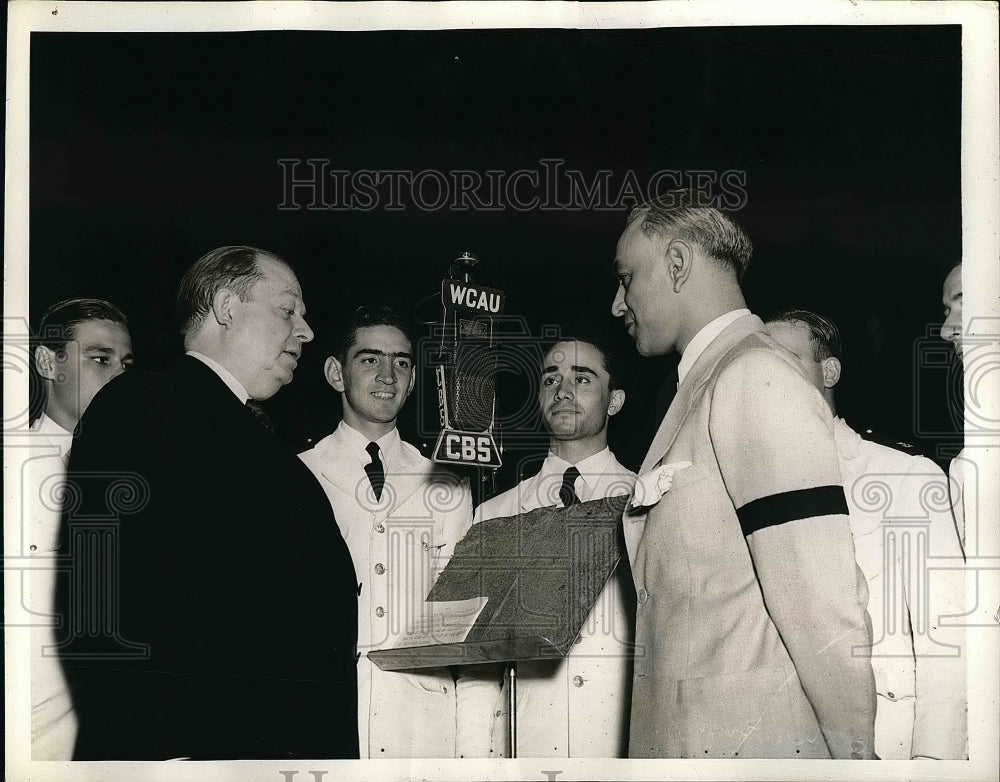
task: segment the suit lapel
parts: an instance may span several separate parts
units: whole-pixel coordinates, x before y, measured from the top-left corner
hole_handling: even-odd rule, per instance
[[[709,344],[696,361],[681,385],[655,435],[638,474],[644,475],[661,461],[672,445],[682,425],[696,402],[700,398],[713,371],[721,359],[738,343],[748,336],[763,329],[762,321],[753,314],[743,316],[731,324]]]

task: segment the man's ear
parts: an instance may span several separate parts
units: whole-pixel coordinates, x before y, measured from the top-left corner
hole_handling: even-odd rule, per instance
[[[324,366],[324,376],[331,387],[337,391],[343,393],[345,388],[341,364],[335,357],[331,356],[326,359]]]
[[[40,345],[36,349],[34,354],[35,366],[40,376],[46,379],[54,381],[56,380],[55,356],[54,352],[48,347]]]
[[[823,380],[825,388],[830,389],[834,388],[839,381],[842,369],[840,360],[834,357],[829,357],[821,360]]]
[[[416,367],[411,365],[411,377],[408,389],[406,393],[406,397],[407,399],[412,392],[415,386],[416,376],[417,376]]]
[[[622,389],[614,389],[611,393],[607,414],[609,416],[613,416],[621,410],[625,402],[625,391]]]
[[[665,255],[668,274],[672,283],[673,292],[678,293],[690,275],[693,263],[693,247],[688,242],[678,239],[672,239],[667,246]]]
[[[233,322],[233,310],[235,303],[240,300],[235,293],[226,288],[222,288],[213,296],[212,309],[212,313],[216,322],[224,328],[229,328]]]

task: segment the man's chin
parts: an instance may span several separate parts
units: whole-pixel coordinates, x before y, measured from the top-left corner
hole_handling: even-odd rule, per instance
[[[636,349],[639,355],[643,357],[655,357],[664,355],[671,351],[668,349],[646,343],[637,339],[636,342]]]

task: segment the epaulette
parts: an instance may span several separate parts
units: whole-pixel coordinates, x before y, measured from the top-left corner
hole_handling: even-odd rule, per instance
[[[861,437],[866,440],[916,457],[922,457],[926,456],[918,447],[912,444],[900,441],[888,436],[877,433],[870,429],[865,429],[860,432]]]

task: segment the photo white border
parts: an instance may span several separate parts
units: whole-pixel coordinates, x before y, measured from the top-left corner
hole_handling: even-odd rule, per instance
[[[190,3],[47,2],[42,0],[15,0],[8,5],[7,106],[4,273],[4,338],[28,324],[29,114],[29,38],[31,32],[118,31],[385,30],[486,29],[533,27],[599,29],[702,26],[962,24],[962,200],[966,327],[979,336],[1000,334],[1000,122],[998,106],[998,59],[997,6],[990,2],[915,2],[824,0],[794,3],[749,3],[738,0],[711,0],[684,2],[588,3],[545,2],[353,3],[288,2]],[[827,780],[996,779],[1000,760],[998,729],[1000,631],[988,625],[970,630],[970,762],[922,761],[903,762],[714,760],[694,761],[587,761],[566,759],[483,761],[276,761],[132,763],[62,763],[25,761],[29,728],[12,719],[12,713],[27,714],[28,680],[18,655],[16,634],[5,633],[6,675],[7,779],[58,780],[258,780],[298,782],[389,779],[467,780],[552,779],[724,779]],[[987,551],[999,552],[998,433],[976,440],[984,447],[973,449],[985,495],[980,506],[994,511],[987,533]],[[27,408],[27,379],[4,368],[4,421]],[[1000,388],[978,389],[979,417],[1000,422]],[[982,558],[989,605],[998,605],[997,558]],[[5,518],[15,518],[18,499],[4,480]],[[970,574],[969,597],[975,597],[975,577]],[[5,550],[11,550],[10,529],[5,529]],[[280,770],[298,772],[287,778]]]

